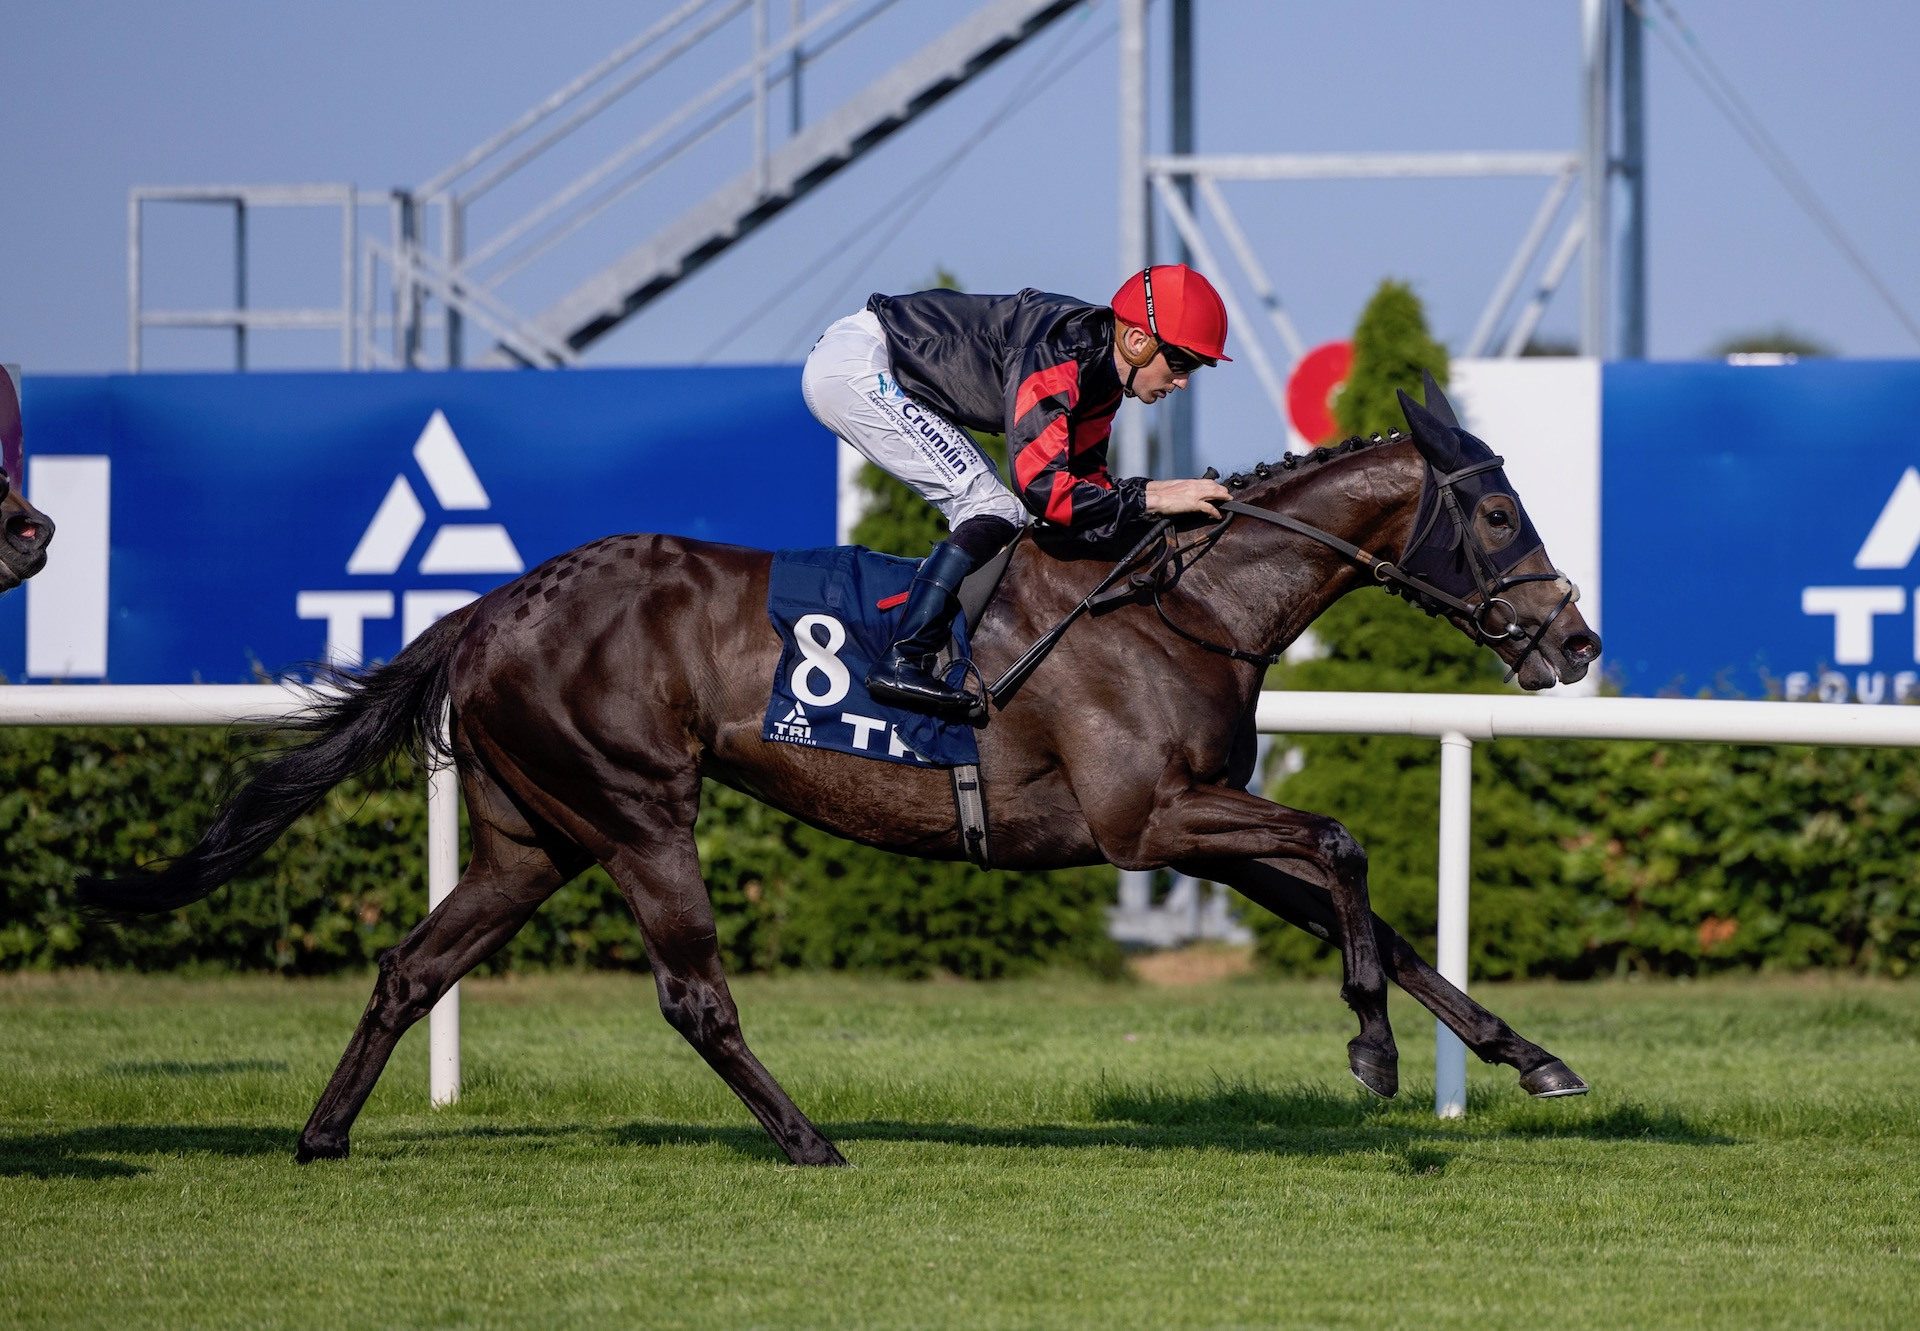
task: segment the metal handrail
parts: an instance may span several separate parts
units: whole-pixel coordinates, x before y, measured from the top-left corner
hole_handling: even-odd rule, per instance
[[[459,191],[444,191],[459,203],[468,203],[491,190],[539,155],[581,126],[747,8],[753,0],[730,0],[706,23],[643,67],[600,95],[544,137],[494,169],[480,180]]]
[[[769,177],[768,95],[771,88],[799,77],[802,62],[843,42],[899,0],[833,0],[808,18],[795,0],[787,30],[777,41],[769,41],[767,0],[687,0],[641,34],[404,197],[409,220],[430,206],[440,209],[437,283],[413,282],[409,275],[434,272],[429,238],[397,220],[389,258],[396,286],[397,319],[395,363],[412,363],[425,325],[421,296],[431,294],[447,302],[449,360],[456,359],[459,320],[468,314],[494,334],[505,321],[517,334],[499,339],[514,355],[536,362],[573,363],[574,350],[534,333],[495,297],[492,290],[593,220],[666,165],[747,111],[754,117],[753,169],[764,190]],[[475,246],[465,242],[469,207],[749,9],[752,17],[751,57]],[[362,336],[364,361],[387,360]]]
[[[523,115],[512,124],[475,148],[420,187],[418,194],[436,195],[446,191],[454,180],[550,115],[651,44],[712,0],[688,0],[682,6]]]
[[[756,108],[755,167],[764,174],[767,155],[764,116],[766,92],[792,76],[792,68],[783,62],[805,42],[860,5],[866,7],[812,53],[818,55],[844,40],[899,0],[837,0],[774,42],[765,42],[764,0],[722,0],[717,11],[706,24],[610,90],[606,90],[547,136],[500,166],[473,186],[454,192],[442,185],[429,196],[463,213],[468,204],[576,130],[581,125],[751,4],[756,14],[754,55],[506,226],[489,241],[459,257],[457,267],[478,269],[495,259],[532,231],[732,91],[750,83],[751,87],[670,147],[620,192],[711,134],[721,124],[749,108]],[[595,204],[587,216],[596,215],[616,194]]]

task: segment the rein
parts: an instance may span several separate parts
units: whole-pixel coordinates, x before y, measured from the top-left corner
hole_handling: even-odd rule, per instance
[[[1400,560],[1386,560],[1337,535],[1291,516],[1230,500],[1218,503],[1227,516],[1186,547],[1173,540],[1146,572],[1153,605],[1162,622],[1178,636],[1216,654],[1266,668],[1278,661],[1284,652],[1261,654],[1208,640],[1182,627],[1169,616],[1162,601],[1163,590],[1176,586],[1186,567],[1212,548],[1236,516],[1250,517],[1308,537],[1356,561],[1379,581],[1433,614],[1450,609],[1471,623],[1477,640],[1489,644],[1515,637],[1519,629],[1518,611],[1500,594],[1520,584],[1539,581],[1566,581],[1568,590],[1531,636],[1502,681],[1510,682],[1566,608],[1578,598],[1578,588],[1559,571],[1531,574],[1500,574],[1470,533],[1453,486],[1469,477],[1504,466],[1504,459],[1497,456],[1444,475],[1426,467],[1426,484],[1435,488],[1455,527],[1454,548],[1463,550],[1480,599],[1477,604],[1450,594],[1402,567],[1422,547],[1442,508],[1435,504],[1425,524],[1410,538]],[[1495,606],[1504,607],[1507,624],[1497,632],[1485,618]],[[1171,567],[1172,577],[1162,576]]]

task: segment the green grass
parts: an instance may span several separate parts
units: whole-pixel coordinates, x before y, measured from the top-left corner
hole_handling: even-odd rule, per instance
[[[743,980],[735,987],[755,1049],[857,1168],[801,1171],[782,1164],[735,1099],[661,1021],[645,977],[550,977],[467,985],[466,1098],[448,1111],[425,1108],[424,1028],[406,1039],[357,1128],[350,1162],[294,1167],[292,1143],[364,1003],[369,983],[85,977],[0,980],[0,1325],[881,1327],[1500,1326],[1913,1326],[1920,1313],[1920,987],[1826,980],[1488,988],[1482,997],[1596,1085],[1586,1100],[1530,1103],[1505,1069],[1472,1068],[1472,1115],[1446,1124],[1432,1118],[1432,1022],[1397,998],[1405,1091],[1392,1105],[1365,1100],[1343,1068],[1350,1021],[1328,982],[1227,981],[1172,991],[1063,978],[989,986],[891,983],[828,977]]]

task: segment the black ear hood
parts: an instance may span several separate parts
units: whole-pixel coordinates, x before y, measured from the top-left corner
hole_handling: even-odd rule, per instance
[[[1422,370],[1424,404],[1428,412],[1448,426],[1459,428],[1460,424],[1449,402],[1433,377],[1430,371]]]
[[[1403,390],[1395,390],[1414,442],[1431,467],[1444,474],[1457,470],[1461,464],[1457,427],[1424,407]],[[1446,415],[1452,415],[1450,405]]]
[[[1429,374],[1424,382],[1425,406],[1401,390],[1397,395],[1414,441],[1429,467],[1416,516],[1413,536],[1401,565],[1449,594],[1463,598],[1477,589],[1463,530],[1482,499],[1491,494],[1504,494],[1513,499],[1518,529],[1513,540],[1499,550],[1487,552],[1485,560],[1495,574],[1503,576],[1543,544],[1502,467],[1502,460],[1482,441],[1458,426],[1454,411]],[[1441,484],[1459,472],[1470,472],[1452,483],[1450,498]]]

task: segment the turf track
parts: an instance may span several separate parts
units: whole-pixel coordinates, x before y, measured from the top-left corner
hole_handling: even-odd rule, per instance
[[[1596,1084],[1586,1101],[1526,1102],[1504,1070],[1472,1068],[1473,1114],[1463,1125],[1431,1118],[1431,1021],[1398,1000],[1405,1091],[1392,1106],[1365,1100],[1343,1071],[1348,1019],[1329,983],[1235,980],[1169,990],[1062,978],[982,987],[801,977],[738,983],[749,1039],[857,1167],[806,1172],[781,1165],[741,1107],[660,1021],[644,976],[491,981],[467,987],[467,1096],[454,1110],[425,1110],[424,1033],[409,1037],[360,1123],[351,1162],[295,1168],[291,1143],[364,1001],[369,982],[15,977],[0,984],[0,1325],[881,1327],[1498,1326],[1911,1326],[1920,1320],[1920,986],[1814,980],[1487,989],[1482,997]]]

